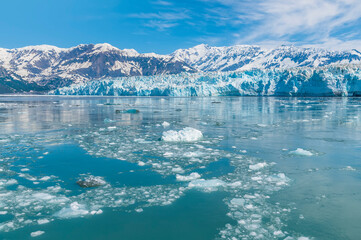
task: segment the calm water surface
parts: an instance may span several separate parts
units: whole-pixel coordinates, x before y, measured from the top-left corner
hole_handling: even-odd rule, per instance
[[[169,98],[153,97],[149,98],[63,97],[16,97],[2,96],[0,100],[0,239],[289,239],[361,239],[361,201],[361,98],[277,98],[235,97],[203,98]],[[170,130],[181,130],[188,126],[203,132],[203,138],[193,142],[169,142],[161,140],[163,133]],[[106,182],[103,186],[92,188],[81,188],[75,182],[90,176],[100,177]]]

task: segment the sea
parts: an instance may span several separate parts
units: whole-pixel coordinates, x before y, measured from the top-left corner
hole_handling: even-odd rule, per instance
[[[88,240],[121,239],[134,240],[155,239],[159,240],[262,239],[308,240],[313,239],[337,240],[344,239],[361,239],[361,98],[342,97],[324,98],[269,97],[152,97],[0,96],[0,239],[8,240],[37,239],[65,239]]]

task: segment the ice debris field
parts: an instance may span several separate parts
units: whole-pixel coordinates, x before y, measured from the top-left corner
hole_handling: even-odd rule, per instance
[[[154,206],[167,206],[172,204],[190,191],[198,191],[208,195],[219,191],[225,193],[224,203],[228,209],[227,216],[232,220],[219,230],[216,239],[308,239],[312,238],[287,227],[288,216],[298,207],[293,204],[283,205],[272,200],[272,196],[281,190],[285,190],[292,185],[292,179],[279,169],[275,168],[278,164],[267,159],[267,154],[258,154],[252,143],[259,147],[259,142],[275,129],[279,131],[281,127],[306,126],[310,127],[334,117],[331,112],[325,111],[321,115],[306,119],[304,115],[293,119],[275,119],[259,120],[249,125],[229,122],[232,117],[228,118],[233,111],[222,112],[223,104],[206,102],[193,102],[183,99],[127,99],[117,102],[71,100],[67,101],[57,100],[50,102],[35,102],[30,105],[22,102],[9,102],[1,104],[1,108],[9,120],[1,126],[7,129],[0,136],[1,147],[0,156],[0,234],[15,231],[31,226],[37,226],[36,230],[28,233],[32,238],[46,236],[47,232],[41,227],[57,221],[103,214],[108,209],[118,209],[139,214]],[[283,158],[299,160],[316,157],[322,154],[316,149],[311,149],[300,144],[277,149]],[[56,148],[68,144],[74,145],[83,150],[90,160],[86,162],[74,163],[62,162],[66,156],[62,153],[55,157]],[[291,110],[296,108],[310,111],[304,101],[270,100],[265,109],[272,111],[274,105]],[[120,182],[122,174],[137,174],[141,177],[155,176],[153,180],[136,182]],[[59,161],[63,164],[74,164],[67,174],[65,169],[49,170],[54,161]],[[118,162],[130,164],[131,168],[123,171],[107,165],[114,163],[106,159],[112,159]],[[248,118],[251,112],[246,110],[251,105],[241,104],[245,111],[237,111],[237,119]],[[222,161],[226,163],[223,172],[211,166]],[[132,108],[141,110],[130,113],[122,110]],[[310,106],[317,109],[318,103],[309,101]],[[94,170],[90,166],[98,159],[102,159],[103,163],[95,162]],[[15,121],[18,125],[15,129],[12,125]],[[239,145],[236,141],[242,141],[244,145]],[[98,170],[100,164],[105,170]],[[354,168],[345,165],[346,170]],[[348,121],[360,121],[353,118]],[[75,110],[80,114],[74,116]],[[237,107],[230,102],[229,106]],[[266,149],[268,143],[264,141]]]

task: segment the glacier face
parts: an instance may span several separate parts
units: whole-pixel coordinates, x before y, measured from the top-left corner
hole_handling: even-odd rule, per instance
[[[261,69],[231,72],[185,73],[170,75],[162,75],[143,77],[139,76],[126,78],[111,78],[91,81],[86,83],[77,84],[51,91],[50,94],[61,95],[93,95],[116,96],[177,96],[181,97],[192,96],[361,96],[361,67],[356,65],[349,65],[347,66],[333,66],[313,68],[269,69]]]

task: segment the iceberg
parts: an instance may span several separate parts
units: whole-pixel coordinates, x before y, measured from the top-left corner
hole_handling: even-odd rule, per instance
[[[85,210],[85,205],[81,204],[80,204],[77,202],[72,202],[69,207],[65,207],[53,215],[56,217],[63,218],[72,218],[81,216],[89,214],[89,212],[86,208]]]
[[[30,236],[31,234],[31,237],[37,237],[45,233],[44,231],[34,231],[36,232],[31,232]]]
[[[278,68],[272,69],[257,69],[233,72],[208,72],[184,73],[169,75],[143,76],[116,78],[108,78],[76,84],[54,90],[48,93],[51,95],[93,95],[116,96],[175,96],[179,97],[196,96],[361,96],[361,65],[331,65],[322,67],[302,67],[282,69]]]
[[[178,131],[171,130],[164,132],[163,133],[162,140],[168,142],[194,142],[199,140],[202,139],[203,135],[202,132],[196,129],[189,127],[187,127],[182,130]]]
[[[313,154],[313,153],[307,150],[305,150],[301,148],[297,148],[296,150],[292,151],[290,151],[290,154],[298,155],[303,156],[312,156]]]

